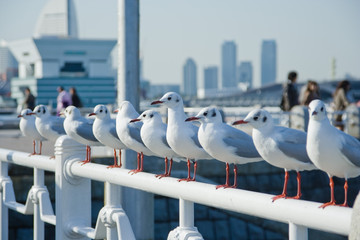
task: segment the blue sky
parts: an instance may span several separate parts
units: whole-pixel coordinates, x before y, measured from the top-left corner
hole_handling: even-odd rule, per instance
[[[290,0],[222,0],[140,0],[141,25],[140,36],[140,44],[141,54],[144,60],[144,76],[155,83],[180,83],[182,78],[182,67],[187,57],[191,57],[196,61],[198,68],[198,81],[202,84],[204,67],[215,65],[220,66],[221,44],[226,40],[232,40],[236,42],[238,49],[237,53],[238,62],[248,60],[253,61],[255,84],[259,82],[260,75],[260,62],[261,40],[266,39],[276,39],[278,48],[278,57],[277,80],[282,82],[286,77],[287,72],[294,69],[298,71],[300,80],[314,79],[319,81],[331,78],[331,59],[335,56],[337,63],[336,76],[341,79],[348,73],[360,79],[360,1],[354,0],[304,0],[300,1]],[[78,27],[81,38],[117,38],[117,0],[74,0],[78,15]],[[34,30],[37,18],[46,0],[0,0],[0,39],[13,40],[31,36]]]

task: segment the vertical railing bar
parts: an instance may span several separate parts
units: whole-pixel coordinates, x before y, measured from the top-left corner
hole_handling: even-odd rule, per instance
[[[1,239],[6,240],[8,239],[8,209],[5,205],[3,201],[3,191],[2,180],[3,180],[8,177],[8,163],[1,161],[0,162],[0,185],[1,183],[0,190],[1,188],[0,195],[0,210],[1,218],[0,229],[0,233]]]
[[[41,220],[40,215],[40,207],[39,203],[40,203],[36,195],[35,198],[36,199],[38,200],[34,203],[34,215],[33,217],[34,221],[33,225],[34,231],[34,239],[39,240],[44,240],[44,222]],[[34,168],[34,186],[35,188],[39,188],[44,187],[44,170],[39,170],[41,169]]]
[[[304,226],[299,225],[289,222],[289,240],[307,240],[308,238],[308,228]]]
[[[119,207],[121,202],[121,187],[113,184],[108,183],[110,182],[105,182],[105,202],[107,207]],[[116,240],[118,239],[117,228],[113,226],[114,227],[107,227],[107,239],[112,240]]]
[[[179,226],[182,227],[194,227],[194,203],[189,201],[184,200],[180,198],[179,201]]]

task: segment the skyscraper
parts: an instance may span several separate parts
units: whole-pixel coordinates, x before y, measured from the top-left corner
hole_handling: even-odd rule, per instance
[[[236,54],[236,46],[235,42],[232,41],[228,41],[223,43],[222,48],[222,88],[228,88],[237,87],[236,74],[236,61],[237,63]]]
[[[238,70],[238,81],[247,85],[248,88],[252,88],[253,82],[253,70],[252,63],[248,61],[243,61],[245,62],[241,62],[239,67]]]
[[[274,40],[263,40],[262,44],[261,61],[261,86],[268,85],[276,82],[276,68],[277,64],[276,49],[276,41]]]
[[[212,67],[208,67],[204,69],[204,89],[218,89],[218,68],[214,66]]]
[[[185,63],[183,69],[183,82],[182,91],[184,95],[192,97],[197,96],[197,69],[196,64],[194,60],[190,58],[188,58]]]

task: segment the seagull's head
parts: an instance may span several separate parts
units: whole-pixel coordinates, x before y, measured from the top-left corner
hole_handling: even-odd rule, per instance
[[[27,119],[33,118],[35,117],[31,115],[33,115],[31,110],[29,109],[23,109],[20,114],[19,116],[18,114],[18,118],[22,118]]]
[[[39,105],[37,106],[36,106],[31,114],[31,115],[35,115],[35,116],[40,118],[42,117],[49,116],[50,114],[50,113],[48,109],[45,105]]]
[[[174,92],[169,92],[165,94],[160,100],[152,102],[151,105],[163,105],[169,108],[174,108],[178,106],[183,106],[183,101],[180,95]]]
[[[313,100],[309,105],[309,115],[311,120],[321,121],[322,120],[325,118],[327,118],[326,112],[326,108],[324,103],[320,100]]]
[[[106,106],[104,105],[98,104],[100,105],[95,106],[95,107],[92,113],[89,114],[89,116],[96,116],[96,118],[103,119],[107,117],[110,117],[110,114]]]
[[[81,117],[81,114],[79,109],[74,106],[68,106],[64,111],[63,113],[65,116],[66,117],[76,118]]]
[[[263,109],[257,109],[253,110],[242,120],[237,121],[233,123],[233,125],[244,124],[249,124],[255,128],[258,129],[270,125],[268,124],[272,124],[272,118],[269,112]]]
[[[130,122],[134,122],[141,121],[145,123],[143,124],[154,122],[162,122],[162,121],[161,117],[159,113],[153,110],[146,110],[137,118],[130,121]]]
[[[217,123],[222,122],[222,117],[218,109],[214,107],[208,107],[204,108],[194,117],[187,118],[185,121],[199,121],[202,123]]]
[[[114,112],[118,113],[118,116],[123,117],[127,116],[132,115],[135,113],[138,114],[135,109],[133,105],[128,101],[125,101],[121,102],[118,108]]]

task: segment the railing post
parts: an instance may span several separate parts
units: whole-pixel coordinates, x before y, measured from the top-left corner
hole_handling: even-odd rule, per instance
[[[308,238],[308,228],[304,227],[306,226],[297,225],[293,223],[289,222],[289,240],[307,240]]]
[[[8,163],[1,161],[0,162],[0,208],[1,221],[0,226],[0,236],[2,240],[7,240],[8,238],[8,209],[5,205],[3,201],[3,181],[5,181],[9,178],[8,175]]]
[[[34,217],[33,215],[34,223],[33,221],[34,228],[33,226],[34,231],[33,235],[35,240],[40,240],[44,239],[44,222],[41,220],[40,215],[40,207],[39,202],[37,197],[38,196],[34,197]],[[33,188],[44,188],[44,170],[39,170],[41,169],[34,168],[34,183]]]
[[[203,240],[202,236],[194,225],[194,203],[189,201],[184,200],[180,198],[179,201],[179,227],[178,227],[170,232],[167,239],[170,240]]]
[[[106,207],[120,207],[121,205],[121,187],[119,186],[114,185],[107,182],[105,182],[105,199]],[[117,240],[117,230],[115,226],[109,227],[111,226],[107,226],[107,239],[111,240],[115,239]]]
[[[85,159],[85,146],[80,144],[73,140],[68,136],[65,135],[58,138],[55,144],[56,168],[55,176],[56,190],[56,239],[59,240],[82,239],[87,239],[86,237],[82,237],[78,234],[74,233],[71,229],[72,226],[91,226],[91,190],[90,179],[80,178],[73,176],[68,176],[67,173],[66,168],[70,168],[72,164],[80,164],[79,160]]]

